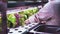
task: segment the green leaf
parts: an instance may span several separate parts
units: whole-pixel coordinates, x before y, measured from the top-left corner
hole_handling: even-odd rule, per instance
[[[12,22],[14,24],[16,24],[16,19],[14,15],[15,14],[10,14],[8,18],[8,20]]]

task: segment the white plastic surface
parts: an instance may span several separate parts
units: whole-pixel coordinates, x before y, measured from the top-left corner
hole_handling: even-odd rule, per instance
[[[24,32],[29,30],[31,28],[38,24],[39,23],[32,23],[28,25],[23,26],[25,27],[20,26],[16,28],[10,28],[10,32],[9,30],[8,34],[19,34],[25,33]],[[17,29],[17,30],[16,31],[16,29]],[[19,31],[20,31],[20,32],[19,33]],[[13,33],[11,33],[11,32],[12,32]]]

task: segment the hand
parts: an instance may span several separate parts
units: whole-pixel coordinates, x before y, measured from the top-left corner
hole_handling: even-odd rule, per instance
[[[25,23],[26,25],[30,24],[30,22],[28,18],[26,21],[25,19]]]

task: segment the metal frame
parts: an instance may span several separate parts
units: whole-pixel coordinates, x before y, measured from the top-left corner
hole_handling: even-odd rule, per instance
[[[1,34],[7,34],[7,18],[6,14],[7,6],[4,0],[3,0],[1,1],[0,2],[0,9],[2,20],[2,30]]]

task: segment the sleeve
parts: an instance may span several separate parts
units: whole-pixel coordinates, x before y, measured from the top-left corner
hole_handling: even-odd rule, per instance
[[[39,11],[36,15],[37,19],[39,19],[39,21],[48,21],[52,19],[54,12],[52,8],[54,7],[50,5],[52,5],[50,2],[48,3],[40,10]]]

